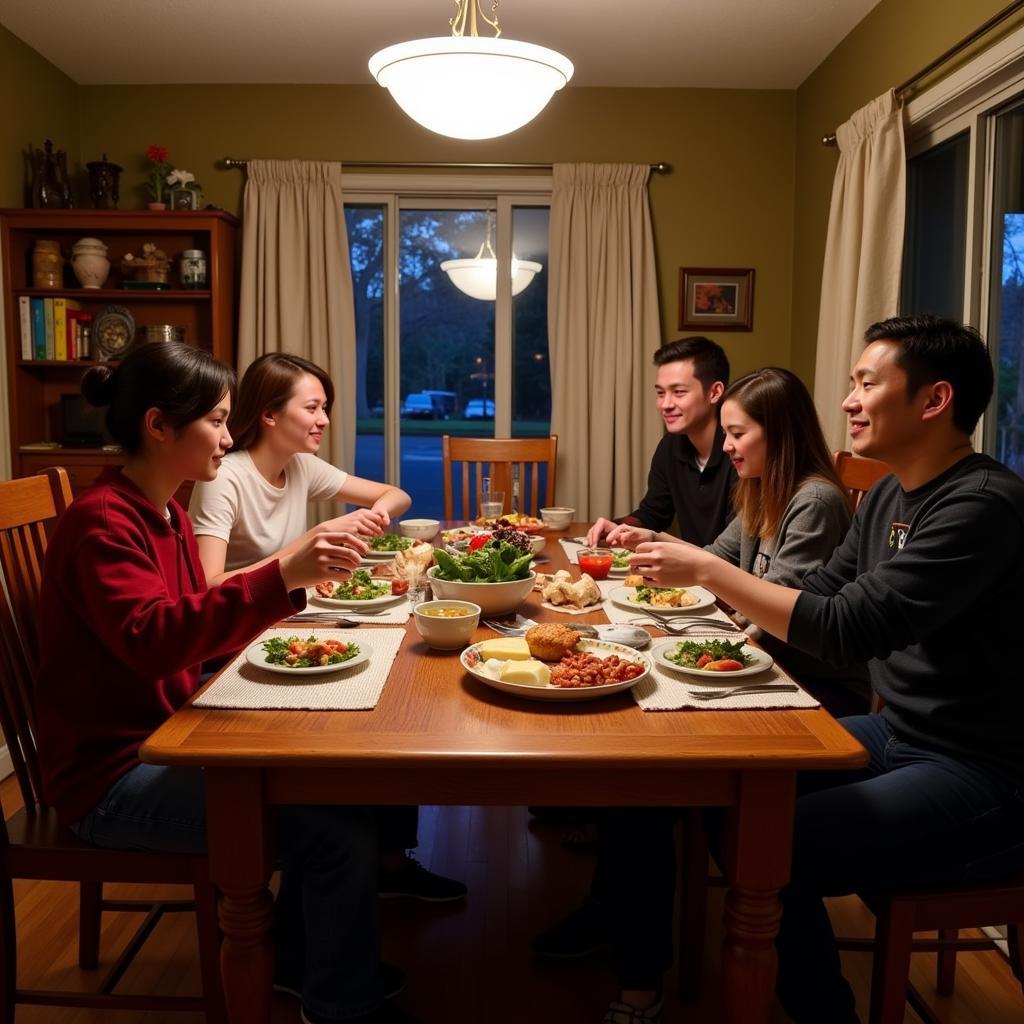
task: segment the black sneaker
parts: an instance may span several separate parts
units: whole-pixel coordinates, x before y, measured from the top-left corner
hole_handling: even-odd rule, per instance
[[[379,968],[379,973],[382,985],[384,999],[388,1000],[396,997],[404,990],[406,981],[404,972],[398,966],[381,961]],[[280,992],[301,1000],[301,974],[296,975],[295,970],[281,970],[275,977],[273,985],[274,991]]]
[[[463,882],[433,873],[420,864],[415,858],[407,856],[401,869],[395,872],[379,875],[378,894],[380,898],[389,899],[407,897],[429,902],[447,902],[462,899],[467,895],[467,888]]]
[[[590,899],[556,924],[537,935],[531,942],[531,948],[535,955],[547,958],[577,958],[587,956],[609,946],[610,939],[603,912],[599,904]]]

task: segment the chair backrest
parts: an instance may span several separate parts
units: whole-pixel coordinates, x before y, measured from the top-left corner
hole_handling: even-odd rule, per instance
[[[519,488],[519,512],[537,516],[541,504],[539,467],[544,463],[547,467],[543,506],[551,506],[554,502],[557,448],[557,435],[543,438],[512,439],[500,438],[464,438],[445,435],[442,439],[445,519],[454,519],[454,496],[452,474],[452,462],[461,462],[461,518],[468,521],[478,513],[476,498],[483,476],[490,476],[493,490],[504,492],[504,514],[511,512],[513,481],[517,479]]]
[[[47,541],[47,531],[71,503],[72,493],[65,469],[54,467],[37,476],[0,482],[0,651],[0,723],[26,808],[30,809],[41,803],[41,783],[35,741],[34,678],[38,655],[37,613],[43,562]]]
[[[833,453],[835,466],[844,488],[847,492],[852,509],[856,510],[868,490],[879,480],[893,472],[887,463],[874,459],[858,457],[847,451],[838,451]]]

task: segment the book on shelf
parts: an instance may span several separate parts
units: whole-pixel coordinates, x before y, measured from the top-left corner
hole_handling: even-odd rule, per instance
[[[55,352],[54,358],[60,361],[66,361],[73,357],[69,355],[68,320],[68,312],[81,309],[81,305],[77,300],[58,297],[53,299],[54,315],[54,330]]]
[[[56,351],[54,329],[54,307],[52,298],[43,299],[45,332],[45,358],[48,360],[54,360]]]
[[[79,308],[69,309],[67,311],[67,347],[69,360],[81,360],[91,358],[82,340],[82,325],[90,324],[93,318],[92,314]]]
[[[32,328],[34,360],[46,360],[46,340],[44,306],[44,300],[40,298],[31,298]]]
[[[32,330],[31,299],[27,296],[19,296],[19,314],[21,338],[21,359],[30,361],[34,356],[34,351]]]

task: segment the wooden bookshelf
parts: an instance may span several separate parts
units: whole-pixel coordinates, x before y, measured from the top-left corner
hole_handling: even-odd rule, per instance
[[[229,365],[235,365],[235,249],[238,220],[220,211],[19,210],[0,210],[0,243],[3,259],[2,300],[5,329],[12,472],[16,476],[30,475],[55,464],[67,467],[75,493],[90,484],[104,467],[121,463],[117,451],[65,447],[24,448],[39,442],[61,443],[60,395],[78,391],[82,371],[98,362],[92,359],[60,360],[23,358],[19,303],[21,297],[74,299],[94,315],[107,305],[121,305],[130,311],[138,328],[165,323],[183,327],[185,342],[204,348]],[[168,290],[125,289],[119,263],[127,252],[139,253],[144,242],[152,242],[172,259]],[[97,237],[108,246],[111,273],[103,289],[82,289],[70,265],[71,246],[82,237]],[[37,238],[58,241],[65,259],[61,289],[33,288],[32,252]],[[180,288],[180,256],[185,249],[201,249],[207,256],[208,287],[200,291]]]

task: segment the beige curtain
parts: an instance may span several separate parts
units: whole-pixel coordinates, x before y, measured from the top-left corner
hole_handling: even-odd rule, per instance
[[[6,400],[8,393],[7,359],[0,357],[0,393],[4,398],[4,411],[0,416],[0,479],[9,480],[12,474],[12,466],[10,449],[9,416],[9,410]],[[7,352],[7,340],[5,334],[5,318],[0,314],[0,352]],[[2,251],[0,251],[0,281],[4,273]],[[7,748],[1,748],[5,754]]]
[[[840,154],[833,187],[821,289],[815,383],[815,401],[828,443],[835,449],[849,448],[845,417],[840,406],[849,389],[850,369],[860,356],[865,329],[876,321],[898,314],[905,211],[905,148],[902,111],[892,90],[862,108],[835,132]]]
[[[336,388],[336,398],[321,455],[342,469],[353,470],[356,428],[355,405],[355,320],[342,190],[341,164],[293,161],[252,160],[248,163],[244,203],[238,359],[240,375],[255,358],[270,351],[285,351],[305,357],[327,370]]]
[[[559,436],[557,503],[575,507],[578,520],[629,513],[645,491],[650,458],[660,436],[660,424],[654,404],[652,354],[661,342],[655,255],[647,189],[648,165],[590,164],[555,164],[550,221],[549,334],[552,386],[552,432]]]

